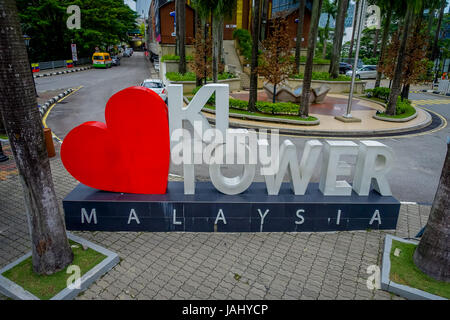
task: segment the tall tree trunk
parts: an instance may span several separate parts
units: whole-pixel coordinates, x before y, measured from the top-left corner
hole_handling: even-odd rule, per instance
[[[40,115],[36,103],[33,80],[29,68],[29,63],[18,16],[15,0],[1,0],[0,5],[0,97],[0,109],[19,173],[24,193],[24,201],[30,226],[33,270],[40,274],[51,274],[64,268],[72,262],[73,256],[66,234],[64,221],[54,189],[49,160],[46,149]]]
[[[251,69],[250,80],[250,88],[248,110],[251,112],[256,112],[257,110],[256,106],[257,98],[257,90],[258,74],[257,69],[258,65],[259,49],[258,42],[260,31],[260,0],[254,0],[254,7],[252,11],[253,15],[252,28],[252,40],[253,38],[252,47]]]
[[[442,4],[440,9],[436,31],[433,46],[431,60],[434,61],[438,58],[439,53],[439,49],[438,44],[441,26],[444,13],[444,10],[446,6],[446,0],[442,0]]]
[[[175,46],[175,55],[179,55],[180,29],[180,21],[178,12],[179,0],[174,0],[175,2],[175,36],[176,34],[175,41],[176,41]]]
[[[447,144],[447,152],[436,194],[433,203],[428,221],[423,235],[413,256],[415,265],[427,275],[439,281],[443,281],[450,282],[450,257],[449,253],[450,249],[450,202],[449,198],[450,190],[450,144]]]
[[[397,101],[401,88],[401,84],[403,73],[404,58],[409,29],[412,13],[412,5],[408,4],[407,10],[404,23],[404,28],[401,36],[399,49],[397,53],[397,58],[392,81],[392,85],[386,110],[387,115],[396,115],[396,109]]]
[[[218,39],[218,49],[219,47],[218,56],[218,61],[219,65],[218,69],[218,73],[222,72],[221,67],[220,69],[221,64],[223,67],[224,63],[224,49],[223,45],[224,25],[224,19],[223,17],[220,21],[219,30],[218,29],[219,34]]]
[[[354,41],[354,38],[357,27],[356,25],[357,21],[356,20],[358,11],[359,11],[360,0],[357,0],[356,2],[353,19],[353,24],[352,35],[350,44],[349,53],[348,57],[350,58],[352,57]],[[356,66],[353,66],[354,70],[355,70]]]
[[[323,0],[315,0],[313,4],[311,17],[310,28],[308,43],[308,48],[306,61],[303,82],[302,94],[300,102],[299,115],[302,116],[309,116],[309,103],[311,87],[312,73],[313,61],[318,31],[318,26],[321,8]]]
[[[213,78],[213,82],[216,83],[218,82],[218,70],[220,43],[219,39],[220,37],[220,26],[222,25],[221,20],[223,20],[223,16],[219,15],[213,15],[212,23],[213,45],[213,58],[212,56],[213,63],[212,68]]]
[[[387,42],[388,42],[389,30],[390,25],[391,23],[392,15],[392,11],[390,5],[387,9],[386,16],[384,23],[382,37],[381,43],[380,56],[378,62],[378,66],[380,66],[383,62],[385,54]],[[380,86],[382,73],[379,71],[377,71],[376,79],[375,84],[375,88],[379,87]]]
[[[186,73],[186,62],[185,43],[186,35],[185,30],[186,30],[185,7],[185,0],[177,0],[177,4],[178,6],[176,12],[176,16],[178,21],[177,23],[177,27],[179,39],[178,43],[179,47],[179,57],[180,55],[179,64],[179,71],[182,75]]]
[[[375,57],[376,57],[377,54],[378,44],[379,33],[380,29],[377,29],[374,36],[373,51],[372,56]]]
[[[195,35],[200,34],[202,34],[202,22],[200,18],[200,16],[197,11],[193,14],[195,14]],[[196,87],[201,86],[202,84],[202,78],[197,75],[197,71],[196,74]],[[200,41],[200,39],[195,39],[198,41]],[[199,29],[201,31],[198,33]]]
[[[295,73],[300,73],[300,65],[301,47],[303,35],[304,17],[305,8],[306,0],[300,0],[299,7],[298,21],[297,28],[296,42],[295,57]]]
[[[339,65],[341,53],[343,36],[344,36],[345,20],[349,2],[349,0],[339,0],[336,19],[335,30],[334,34],[332,54],[330,66],[329,71],[331,78],[337,78],[339,75]]]
[[[326,26],[325,24],[324,33],[323,46],[322,55],[322,59],[325,59],[326,57],[326,52],[327,42],[329,34],[329,24],[330,16],[328,13],[327,17]]]
[[[274,84],[273,91],[273,95],[272,102],[275,103],[276,101],[277,85],[278,84]]]

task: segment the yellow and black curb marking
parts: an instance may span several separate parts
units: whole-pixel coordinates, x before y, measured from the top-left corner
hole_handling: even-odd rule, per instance
[[[42,115],[42,122],[45,128],[48,128],[46,121],[48,116],[49,115],[51,111],[57,103],[62,101],[82,88],[84,86],[80,86],[76,88],[72,88],[65,91],[57,96],[54,97],[45,103],[40,109],[40,111]],[[62,139],[58,138],[52,131],[52,136],[61,143],[62,143]]]

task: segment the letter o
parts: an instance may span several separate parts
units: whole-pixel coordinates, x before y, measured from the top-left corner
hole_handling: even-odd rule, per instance
[[[217,190],[225,194],[230,195],[234,195],[239,194],[243,192],[248,189],[252,182],[254,178],[256,171],[256,164],[244,164],[244,170],[242,175],[229,178],[224,176],[221,171],[221,164],[211,164],[209,167],[209,173],[212,183]],[[244,162],[242,158],[244,156],[241,154],[237,154],[238,162]],[[213,149],[216,150],[219,148],[224,148],[225,144],[220,144]],[[246,145],[247,151],[248,149],[250,153],[254,151],[250,149],[248,145]]]

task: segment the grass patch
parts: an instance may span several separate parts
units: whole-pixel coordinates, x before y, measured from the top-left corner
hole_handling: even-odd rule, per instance
[[[275,115],[258,112],[251,112],[244,110],[232,108],[231,105],[229,111],[232,114],[250,115],[255,116],[265,117],[269,118],[282,119],[296,120],[303,121],[316,121],[317,119],[316,117],[310,116],[307,118],[302,118],[296,115]],[[203,106],[208,109],[215,110],[215,106],[210,105],[206,104],[208,105]]]
[[[0,139],[4,140],[8,140],[8,137],[6,135],[0,134]]]
[[[450,299],[450,284],[443,281],[438,281],[424,274],[413,262],[413,255],[417,247],[415,244],[405,243],[399,241],[393,240],[390,255],[391,266],[390,271],[390,280],[400,284],[405,285],[428,292],[429,293]],[[398,257],[393,254],[396,248],[400,249],[400,253]]]
[[[61,291],[66,288],[67,279],[72,275],[66,273],[67,268],[49,276],[45,275],[39,275],[33,272],[32,267],[32,258],[30,257],[2,274],[5,277],[19,285],[37,297],[43,300],[47,300],[51,298]],[[78,265],[80,268],[82,276],[88,271],[105,259],[106,256],[90,248],[83,250],[82,245],[70,240],[68,242],[72,245],[76,245],[79,247],[73,247],[74,259],[71,265]]]
[[[385,112],[381,113],[377,113],[377,116],[387,118],[400,119],[409,117],[415,114],[416,112],[415,108],[413,107],[408,103],[404,103],[401,107],[397,106],[397,114],[393,116],[389,115],[388,116]],[[399,110],[402,111],[404,112],[399,112]]]
[[[180,60],[180,56],[178,55],[174,55],[168,54],[161,57],[161,62],[168,61],[178,61]],[[186,61],[192,61],[193,59],[193,57],[189,55],[186,55]]]

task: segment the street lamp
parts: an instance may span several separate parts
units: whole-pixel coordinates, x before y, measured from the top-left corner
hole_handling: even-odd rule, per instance
[[[28,57],[30,56],[29,52],[29,48],[30,42],[31,37],[25,34],[26,35],[23,35],[24,40],[27,50]],[[33,81],[35,93],[35,96],[38,97],[37,91],[36,90],[36,86],[33,74],[31,65],[29,60],[29,62],[30,70]]]

